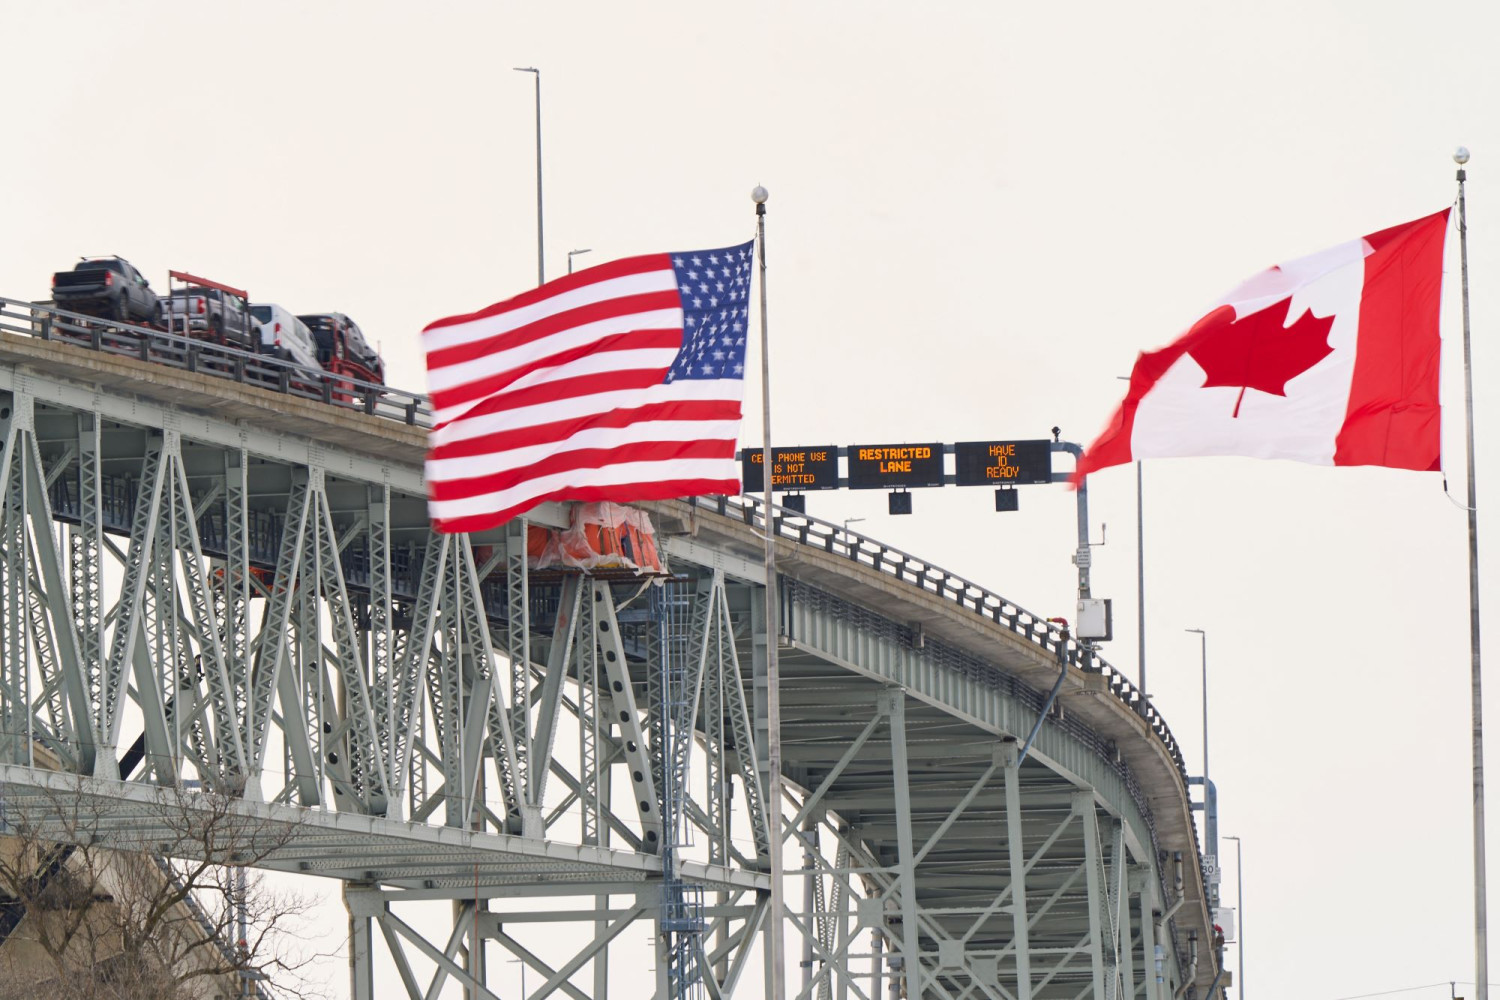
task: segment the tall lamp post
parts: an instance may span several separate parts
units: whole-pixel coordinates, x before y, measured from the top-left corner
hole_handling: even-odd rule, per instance
[[[1205,790],[1205,808],[1206,808],[1209,771],[1208,701],[1207,680],[1206,647],[1206,634],[1204,630],[1190,627],[1186,632],[1200,635],[1201,656],[1202,688],[1203,744],[1203,769],[1202,774]]]
[[[1216,797],[1210,778],[1209,763],[1208,695],[1207,682],[1206,633],[1201,629],[1191,628],[1184,631],[1200,635],[1202,686],[1203,741],[1203,770],[1202,775],[1205,847],[1205,880],[1204,893],[1211,906],[1216,906],[1218,901],[1217,889],[1207,877],[1218,868]]]
[[[1146,676],[1146,621],[1144,597],[1144,546],[1143,523],[1143,463],[1138,459],[1135,463],[1136,475],[1137,529],[1138,625],[1138,683],[1142,700],[1141,711],[1145,711],[1148,690]],[[1130,376],[1116,376],[1116,379],[1130,382]]]
[[[533,67],[516,67],[514,71],[534,74],[535,81],[536,164],[537,226],[538,254],[538,286],[545,283],[543,231],[542,166],[542,143],[540,89],[540,70]]]
[[[567,266],[569,274],[573,273],[573,257],[591,252],[590,248],[584,249],[578,249],[570,250],[567,255]]]
[[[1233,840],[1236,844],[1236,915],[1238,924],[1237,929],[1237,961],[1236,972],[1238,979],[1239,1000],[1244,1000],[1244,978],[1245,980],[1243,953],[1245,922],[1243,904],[1243,874],[1241,848],[1241,837],[1226,835],[1225,840]]]

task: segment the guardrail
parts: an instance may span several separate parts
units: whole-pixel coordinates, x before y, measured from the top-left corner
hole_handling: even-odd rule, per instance
[[[1185,783],[1188,775],[1182,749],[1161,715],[1135,685],[1099,655],[1095,648],[1072,637],[1068,631],[971,581],[892,546],[835,524],[775,505],[775,527],[777,536],[839,555],[932,593],[1022,636],[1080,670],[1104,677],[1110,693],[1144,720],[1174,762]],[[763,501],[743,494],[737,497],[717,496],[689,498],[689,505],[709,508],[764,531]]]
[[[431,407],[425,395],[306,367],[288,360],[206,340],[68,311],[52,306],[0,297],[0,330],[68,344],[108,354],[220,377],[234,382],[423,427],[431,426]]]
[[[431,426],[431,405],[426,395],[369,383],[233,347],[59,309],[54,306],[0,297],[0,330],[62,342],[105,353],[222,377],[236,382],[423,427]],[[917,586],[1002,625],[1085,672],[1103,676],[1112,695],[1145,720],[1187,780],[1187,770],[1181,748],[1158,711],[1122,673],[1057,625],[954,573],[839,525],[778,507],[775,523],[778,536],[840,555]],[[689,502],[764,528],[762,501],[745,496],[691,498]]]

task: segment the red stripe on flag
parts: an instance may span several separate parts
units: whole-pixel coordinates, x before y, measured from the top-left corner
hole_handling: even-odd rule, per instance
[[[668,368],[658,368],[597,373],[567,378],[514,391],[502,396],[485,399],[464,414],[464,418],[500,413],[518,408],[549,403],[606,392],[646,388],[663,383]]]
[[[605,280],[661,270],[671,270],[671,258],[665,254],[654,254],[624,259],[595,266],[554,280],[502,302],[471,313],[439,319],[427,325],[423,332],[466,323],[497,315],[537,303],[566,292]]]
[[[442,459],[470,457],[541,444],[564,441],[581,431],[596,428],[622,428],[644,421],[701,421],[738,420],[742,414],[740,402],[732,400],[693,400],[651,404],[584,415],[574,418],[514,428],[465,439],[442,443],[430,449],[428,459]]]
[[[682,338],[681,329],[639,330],[606,336],[536,360],[532,362],[431,394],[433,409],[442,410],[503,392],[514,383],[535,372],[564,365],[581,358],[623,350],[660,349],[681,350]]]
[[[1443,253],[1451,209],[1433,215],[1365,237],[1376,252],[1366,258],[1357,347],[1346,418],[1336,440],[1334,465],[1375,465],[1435,472],[1441,468],[1441,414],[1439,402],[1440,320]]]
[[[437,531],[445,533],[479,532],[496,527],[550,500],[603,501],[630,502],[707,495],[736,495],[740,486],[739,480],[699,479],[682,479],[616,484],[594,487],[565,487],[543,494],[511,507],[495,512],[456,518],[434,519],[432,523]]]
[[[531,464],[470,478],[429,482],[429,497],[437,501],[458,500],[506,489],[535,478],[583,469],[596,469],[623,463],[688,459],[733,458],[735,450],[735,440],[699,440],[633,443],[609,448],[586,448],[561,452]]]
[[[680,295],[675,289],[624,296],[585,305],[548,315],[531,323],[487,337],[435,350],[428,354],[428,370],[432,371],[485,357],[498,351],[519,347],[576,327],[619,317],[680,307]]]

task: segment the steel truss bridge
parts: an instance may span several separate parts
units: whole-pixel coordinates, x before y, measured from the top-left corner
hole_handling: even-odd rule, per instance
[[[978,585],[858,534],[777,508],[779,622],[763,620],[763,509],[747,497],[649,504],[674,575],[667,581],[529,572],[524,521],[481,536],[439,536],[428,529],[422,480],[425,400],[275,367],[251,354],[0,299],[0,816],[43,822],[60,800],[121,847],[157,844],[172,807],[192,811],[195,796],[223,795],[273,843],[260,866],[340,880],[348,913],[352,996],[496,997],[499,951],[529,971],[526,999],[742,995],[769,921],[769,837],[785,844],[790,953],[802,952],[787,992],[800,1000],[1205,998],[1220,975],[1183,758],[1165,723],[1120,673],[1053,626]],[[765,651],[774,640],[780,654],[784,788],[766,787]],[[784,796],[784,828],[767,829],[768,795]],[[563,525],[566,511],[553,505],[532,513],[534,524]]]

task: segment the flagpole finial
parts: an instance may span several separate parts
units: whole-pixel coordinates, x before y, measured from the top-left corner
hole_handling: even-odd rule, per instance
[[[752,200],[756,205],[756,214],[762,216],[766,214],[765,204],[769,196],[767,189],[762,186],[758,185],[753,188],[751,195]]]
[[[1470,157],[1470,153],[1466,146],[1459,145],[1453,154],[1453,159],[1458,165],[1462,166],[1466,164]]]

